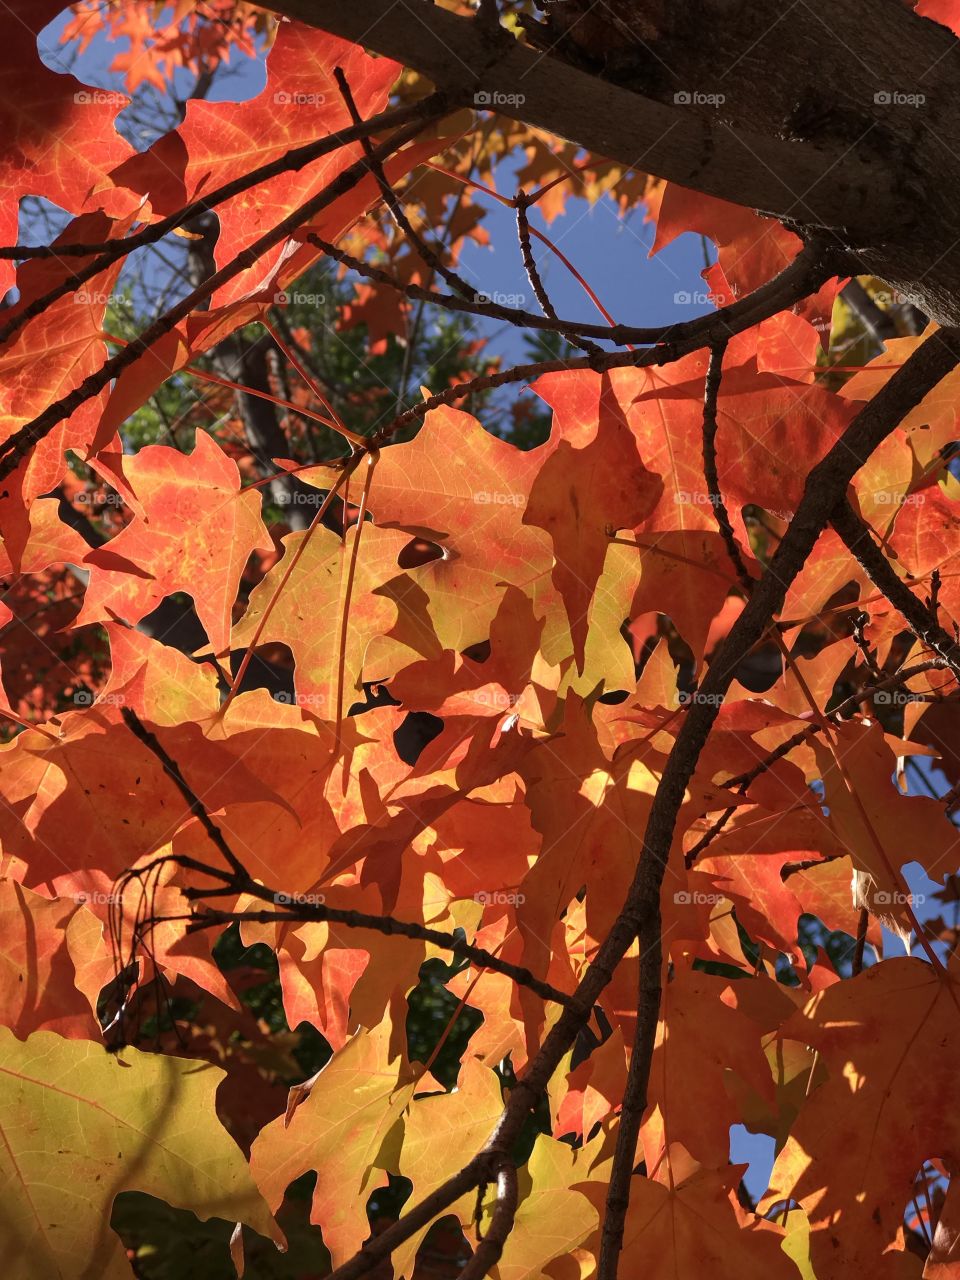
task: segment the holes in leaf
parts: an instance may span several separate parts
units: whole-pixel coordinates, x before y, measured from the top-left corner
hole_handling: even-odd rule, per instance
[[[393,735],[394,746],[400,759],[411,766],[415,764],[425,747],[443,731],[444,723],[442,719],[428,712],[409,712]]]
[[[414,538],[403,547],[398,556],[398,564],[400,568],[409,569],[418,567],[435,560],[444,558],[444,549],[440,545],[421,538]]]

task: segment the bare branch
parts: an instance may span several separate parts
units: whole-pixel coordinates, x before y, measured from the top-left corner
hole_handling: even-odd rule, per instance
[[[545,317],[556,323],[558,319],[556,311],[547,293],[539,272],[532,249],[529,220],[527,210],[530,202],[524,191],[518,191],[514,201],[516,211],[517,235],[525,270],[532,289]],[[599,348],[594,343],[585,341],[578,337],[570,339],[586,351],[598,352]]]
[[[703,419],[703,459],[706,488],[727,552],[742,585],[748,594],[752,590],[753,580],[746,567],[738,546],[720,488],[716,458],[717,405],[722,376],[722,365],[727,343],[722,340],[713,345],[705,383]]]
[[[620,367],[646,367],[671,363],[701,347],[734,335],[789,306],[791,302],[817,288],[837,268],[836,260],[829,266],[830,256],[822,245],[808,245],[792,264],[772,280],[743,299],[702,317],[660,331],[660,344],[645,351],[617,352],[532,363],[453,385],[403,413],[375,433],[373,439],[381,444],[398,431],[415,424],[434,408],[454,403],[470,394],[521,381],[528,381],[545,373],[588,368],[598,372]],[[585,325],[579,332],[588,332]]]
[[[362,142],[363,149],[386,205],[396,225],[426,264],[453,289],[467,299],[473,299],[476,293],[458,273],[446,265],[441,256],[414,228],[401,202],[385,174],[383,166],[374,153],[368,137],[363,137]],[[334,75],[348,110],[356,126],[362,122],[345,75],[340,67],[335,67]]]
[[[869,525],[844,500],[831,516],[831,523],[849,550],[880,591],[902,615],[910,628],[921,642],[943,657],[955,672],[960,673],[960,646],[955,635],[951,636],[939,623],[928,602],[921,601],[897,575],[890,563],[875,542]]]
[[[336,261],[368,279],[395,289],[411,299],[429,303],[454,311],[485,316],[519,326],[558,332],[575,341],[579,338],[598,338],[620,345],[630,344],[647,345],[666,343],[695,334],[708,335],[700,345],[706,345],[711,333],[719,341],[749,326],[742,323],[740,317],[748,311],[757,315],[751,324],[788,307],[825,282],[831,271],[839,272],[845,264],[838,260],[830,264],[830,257],[822,245],[810,244],[781,273],[742,300],[690,321],[652,327],[594,324],[541,315],[495,302],[454,297],[399,280],[383,269],[363,261],[311,232],[306,239]]]
[[[187,932],[235,922],[327,922],[355,929],[367,929],[389,936],[401,936],[431,944],[469,961],[477,967],[502,974],[546,1000],[565,1005],[571,1003],[570,995],[537,978],[526,968],[512,963],[453,934],[389,916],[331,907],[323,903],[304,902],[295,894],[288,894],[259,885],[244,884],[242,890],[265,901],[284,904],[281,910],[220,911],[205,906],[195,915],[183,918],[191,920]],[[188,891],[185,896],[197,899],[214,896],[202,890]],[[239,884],[234,891],[241,891]]]
[[[472,1257],[460,1273],[460,1280],[482,1280],[499,1261],[508,1237],[514,1225],[518,1199],[517,1173],[515,1165],[508,1157],[502,1157],[496,1172],[496,1195],[490,1226],[480,1241]]]
[[[180,791],[187,803],[190,811],[199,821],[210,839],[232,869],[239,885],[246,886],[250,878],[245,868],[230,848],[220,830],[213,821],[202,802],[186,780],[175,761],[168,754],[151,731],[147,729],[133,709],[124,705],[121,709],[122,718],[130,730],[160,762],[164,770]]]

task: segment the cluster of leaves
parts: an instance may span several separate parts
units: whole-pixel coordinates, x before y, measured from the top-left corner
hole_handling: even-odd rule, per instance
[[[959,505],[951,471],[960,371],[895,408],[903,377],[945,343],[936,327],[892,338],[865,364],[831,260],[752,212],[632,173],[516,126],[434,98],[398,65],[307,26],[283,22],[269,51],[266,89],[245,103],[189,101],[182,122],[138,154],[115,129],[124,102],[41,64],[35,38],[59,5],[14,0],[15,33],[1,57],[3,243],[15,246],[18,201],[40,196],[71,215],[52,247],[20,245],[1,259],[17,298],[0,313],[4,743],[0,749],[2,1250],[12,1277],[222,1275],[245,1262],[257,1276],[363,1275],[389,1255],[396,1277],[494,1273],[503,1280],[592,1276],[623,1179],[621,1273],[763,1278],[948,1275],[956,1263],[952,1051],[957,1043],[956,841]],[[646,207],[659,249],[690,230],[717,246],[705,278],[720,312],[655,334],[558,321],[535,269],[527,204],[556,216],[567,190]],[[69,39],[98,22],[131,39],[129,87],[167,85],[173,62],[203,76],[225,56],[193,7],[82,5]],[[134,322],[116,303],[122,260],[158,231],[191,248],[210,208],[218,218],[209,261],[162,315]],[[542,319],[472,292],[456,270],[458,247],[483,236],[481,194],[512,205]],[[456,318],[427,323],[441,300],[461,314],[524,325],[547,337],[528,367],[501,371]],[[788,573],[823,462],[845,454],[852,481]],[[777,1156],[765,1193],[751,1200],[730,1150],[735,1127],[767,1137]],[[268,386],[223,374],[226,343],[246,358],[266,332],[281,360]],[[274,25],[250,6],[216,4],[228,45],[269,39]],[[287,450],[266,460],[243,408],[253,396],[272,404]],[[523,200],[496,193],[497,161],[526,147]],[[934,884],[945,913],[926,920],[903,872],[916,862]],[[878,404],[886,432],[859,456],[847,442]],[[776,607],[742,646],[755,603],[776,578]],[[163,609],[187,604],[193,639],[181,645]],[[908,955],[881,959],[882,924],[908,941]],[[281,671],[272,692],[249,677],[259,656]],[[637,880],[659,906],[624,914]],[[215,387],[202,407],[189,397],[195,377]],[[656,817],[673,794],[676,813],[663,837]]]

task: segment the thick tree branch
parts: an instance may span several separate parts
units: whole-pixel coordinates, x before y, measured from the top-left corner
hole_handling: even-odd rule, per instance
[[[627,1083],[602,1236],[597,1280],[616,1280],[641,1117],[646,1105],[647,1087],[656,1034],[662,976],[660,890],[684,793],[740,661],[766,630],[856,472],[909,411],[955,367],[960,357],[960,329],[946,329],[934,333],[863,409],[828,453],[808,474],[800,504],[769,565],[710,666],[698,698],[685,717],[653,801],[644,838],[644,853],[621,918],[630,934],[626,945],[639,935],[642,989],[647,993],[647,1016],[637,1030]],[[619,920],[598,953],[610,948],[618,961],[623,953]],[[563,1014],[551,1034],[559,1032],[567,1014]],[[589,971],[576,995],[587,986]]]
[[[787,142],[758,133],[732,129],[685,105],[668,106],[591,75],[511,39],[495,40],[477,23],[422,0],[269,0],[266,7],[350,40],[395,59],[429,77],[438,88],[474,86],[476,104],[545,129],[611,159],[642,168],[683,185],[782,217],[825,227],[859,227],[871,236],[894,218],[896,175],[864,161],[847,146]]]

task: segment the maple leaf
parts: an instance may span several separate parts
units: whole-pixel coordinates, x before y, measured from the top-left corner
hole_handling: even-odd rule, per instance
[[[122,1190],[142,1190],[205,1219],[215,1217],[244,1222],[282,1246],[283,1239],[255,1186],[241,1152],[216,1119],[214,1094],[225,1073],[218,1068],[192,1060],[125,1049],[116,1057],[90,1041],[65,1040],[49,1031],[38,1031],[22,1043],[6,1027],[0,1028],[0,1069],[5,1080],[0,1095],[0,1115],[6,1140],[1,1158],[7,1203],[0,1225],[0,1240],[13,1280],[33,1280],[37,1275],[80,1276],[93,1274],[119,1280],[132,1274],[121,1242],[107,1227],[115,1196]]]
[[[817,1276],[865,1273],[884,1275],[895,1262],[904,1210],[912,1192],[914,1176],[929,1156],[955,1161],[958,1140],[950,1101],[955,1086],[951,1063],[957,1023],[957,976],[953,964],[947,973],[913,958],[894,958],[820,992],[784,1024],[781,1035],[815,1046],[825,1062],[829,1076],[811,1092],[776,1163],[767,1202],[788,1194],[801,1202],[811,1222],[811,1256]]]
[[[681,968],[666,988],[651,1071],[648,1104],[660,1111],[651,1127],[661,1127],[667,1141],[679,1143],[702,1165],[721,1170],[729,1164],[730,1125],[737,1122],[738,1109],[725,1084],[731,1075],[736,1075],[772,1106],[774,1099],[773,1081],[761,1048],[759,1029],[743,1013],[724,1002],[725,981]],[[660,1154],[648,1149],[648,1169],[660,1165]]]
[[[652,1280],[672,1280],[679,1276],[706,1274],[718,1280],[796,1280],[796,1268],[782,1248],[783,1234],[772,1224],[748,1212],[738,1204],[733,1190],[744,1166],[730,1166],[722,1172],[701,1168],[678,1147],[672,1154],[676,1169],[668,1183],[635,1177],[624,1231],[623,1266],[631,1270],[643,1268]],[[577,1186],[596,1203],[604,1188],[589,1180]]]
[[[373,527],[363,529],[361,546],[356,554],[355,576],[350,574],[359,532],[354,527],[343,540],[322,525],[309,533],[292,533],[283,539],[284,555],[252,592],[246,613],[232,631],[231,648],[279,641],[288,645],[294,657],[297,700],[316,714],[332,721],[348,710],[361,686],[367,647],[375,637],[393,635],[404,653],[437,650],[426,610],[406,590],[405,574],[399,569],[399,557],[409,539],[394,531]],[[383,679],[390,671],[372,670],[366,677]]]
[[[95,1038],[99,1031],[94,1008],[76,987],[74,967],[65,943],[65,933],[72,918],[81,908],[78,900],[45,898],[8,879],[0,882],[0,936],[3,940],[0,955],[0,1024],[11,1029],[21,1040],[35,1030],[49,1030],[70,1038]]]
[[[221,651],[228,642],[232,608],[247,559],[255,549],[268,550],[273,546],[259,513],[260,499],[257,492],[242,492],[238,468],[206,433],[199,432],[191,456],[163,445],[150,446],[124,461],[124,471],[145,511],[105,545],[88,553],[83,562],[91,571],[83,606],[75,625],[118,618],[135,625],[166,597],[180,590],[190,594],[213,647]]]
[[[412,1182],[414,1202],[422,1200],[461,1167],[463,1152],[475,1152],[489,1137],[503,1107],[498,1077],[492,1069],[469,1058],[463,1063],[455,1092],[414,1099],[406,1119],[398,1171]],[[394,1253],[395,1273],[404,1280],[411,1275],[418,1248],[426,1233],[426,1227],[416,1233]],[[465,1227],[472,1220],[476,1209],[476,1195],[467,1193],[447,1211],[458,1216]]]
[[[36,416],[52,401],[70,392],[101,366],[106,353],[103,322],[122,263],[119,259],[80,288],[67,294],[27,321],[0,348],[0,433],[4,440]],[[0,523],[9,554],[15,562],[27,535],[24,504],[58,486],[66,472],[65,450],[72,449],[85,457],[108,444],[115,433],[100,421],[106,395],[105,391],[85,402],[42,440],[16,473],[16,500],[8,489],[0,503]],[[8,313],[12,319],[30,313],[31,306],[92,259],[83,256],[66,258],[54,253],[52,257],[26,260],[18,269],[16,282],[20,297]],[[88,213],[72,220],[54,242],[54,248],[116,239],[129,227],[129,218],[117,222],[100,213]]]
[[[71,213],[80,213],[88,202],[96,205],[98,192],[110,185],[109,172],[132,154],[128,144],[115,129],[116,114],[129,102],[123,94],[90,88],[65,71],[53,71],[38,57],[37,36],[63,7],[55,0],[11,0],[0,77],[0,118],[5,145],[0,170],[0,243],[16,243],[19,199],[28,194],[43,196]],[[123,213],[131,211],[137,203],[132,196],[117,192],[112,195]],[[14,281],[9,263],[0,263],[0,293]]]
[[[601,377],[596,403],[582,419],[559,417],[549,442],[533,455],[541,464],[524,509],[523,522],[548,531],[554,548],[553,579],[564,600],[571,631],[577,665],[583,670],[588,613],[597,580],[602,570],[611,534],[618,529],[640,525],[655,507],[664,489],[661,481],[644,464],[608,378]]]
[[[489,637],[489,625],[508,584],[537,595],[537,585],[548,583],[553,560],[546,533],[523,524],[523,511],[542,460],[487,432],[473,416],[444,407],[428,413],[414,440],[386,449],[376,467],[369,505],[376,525],[404,531],[437,545],[443,554],[408,572],[428,597],[430,617],[442,648],[460,651]],[[329,471],[306,471],[300,476],[309,483],[329,485]]]
[[[878,912],[897,921],[909,933],[914,926],[911,896],[903,880],[901,866],[912,860],[920,861],[932,878],[940,878],[951,867],[956,843],[956,830],[937,801],[925,796],[903,796],[891,781],[896,761],[879,725],[851,721],[830,730],[832,741],[813,744],[821,772],[830,825],[852,855],[856,869],[869,873],[878,889]]]
[[[541,1134],[537,1139],[521,1178],[530,1185],[520,1202],[513,1227],[496,1270],[501,1280],[537,1280],[554,1259],[567,1256],[590,1236],[597,1223],[597,1212],[584,1195],[573,1187],[592,1154],[589,1150],[575,1151],[568,1145]]]
[[[632,618],[649,611],[667,614],[691,649],[698,667],[705,652],[712,622],[738,580],[722,536],[717,532],[681,529],[665,531],[651,535],[637,534],[641,577],[629,609]]]
[[[395,1166],[393,1133],[414,1093],[415,1079],[390,1048],[391,1030],[388,1019],[371,1031],[360,1030],[327,1064],[310,1083],[294,1087],[286,1116],[278,1118],[261,1131],[251,1149],[251,1172],[271,1210],[276,1211],[289,1184],[309,1169],[318,1171],[310,1219],[320,1226],[335,1266],[356,1251],[370,1232],[365,1203],[370,1193],[387,1183],[387,1171]]]
[[[365,118],[381,110],[401,67],[388,59],[371,57],[359,46],[295,22],[282,23],[267,61],[267,84],[259,95],[243,103],[188,101],[184,123],[112,173],[113,181],[147,198],[155,218],[165,216],[244,173],[256,169],[297,147],[352,124],[350,113],[333,77],[334,67],[342,68],[359,112]],[[331,152],[300,172],[290,171],[273,177],[268,183],[227,200],[216,208],[220,231],[214,253],[219,267],[323,188],[363,153],[358,142]],[[259,274],[282,253],[280,247],[258,267]]]

